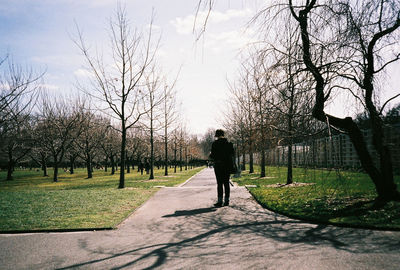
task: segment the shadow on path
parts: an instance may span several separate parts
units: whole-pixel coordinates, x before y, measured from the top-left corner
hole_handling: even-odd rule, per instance
[[[344,251],[349,253],[358,254],[364,253],[369,254],[397,252],[400,248],[399,237],[380,237],[367,230],[361,230],[322,225],[313,225],[290,219],[283,218],[277,215],[261,212],[245,213],[246,209],[239,207],[232,207],[229,211],[241,212],[234,216],[237,220],[225,220],[220,215],[214,214],[216,208],[205,208],[177,211],[173,214],[162,216],[180,219],[181,222],[177,222],[173,228],[161,230],[155,226],[152,230],[156,233],[162,234],[172,230],[183,234],[167,242],[133,248],[134,243],[121,252],[110,251],[106,253],[94,250],[90,252],[105,254],[105,258],[90,260],[58,269],[91,268],[93,264],[100,263],[126,256],[130,261],[121,262],[112,269],[152,269],[163,266],[168,260],[173,258],[175,262],[180,260],[211,258],[216,255],[231,258],[232,262],[236,259],[235,254],[240,251],[242,256],[249,256],[253,259],[262,259],[282,256],[282,254],[288,253],[294,256],[308,252],[316,252],[325,248],[332,248],[337,251]],[[200,227],[197,234],[189,236],[184,235],[191,227],[193,232]],[[200,269],[203,265],[197,261],[197,265]],[[243,254],[243,250],[250,250],[247,254]],[[267,221],[259,221],[260,217]],[[243,217],[248,218],[248,223]],[[196,264],[191,266],[196,268]]]
[[[170,217],[188,216],[212,212],[216,212],[216,208],[210,207],[206,207],[208,208],[203,208],[188,210],[178,210],[173,214],[166,215],[162,216],[163,218]]]

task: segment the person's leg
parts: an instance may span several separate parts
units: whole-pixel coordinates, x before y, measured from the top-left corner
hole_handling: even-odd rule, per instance
[[[225,196],[224,205],[227,206],[229,205],[230,195],[230,186],[229,179],[230,175],[228,174],[224,176],[224,182]]]
[[[213,205],[217,207],[218,207],[222,206],[223,196],[223,175],[222,177],[221,172],[218,168],[214,168],[215,176],[216,174],[217,184],[217,194],[218,200],[216,204]]]

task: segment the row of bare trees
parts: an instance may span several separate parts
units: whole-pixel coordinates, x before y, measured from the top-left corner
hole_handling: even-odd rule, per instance
[[[261,38],[256,47],[245,61],[236,81],[231,84],[233,96],[231,109],[227,118],[227,125],[242,144],[242,153],[247,152],[250,156],[250,166],[254,144],[258,144],[257,150],[263,152],[266,143],[285,144],[289,146],[289,152],[295,137],[304,134],[310,136],[321,131],[322,124],[328,127],[328,131],[334,130],[347,134],[355,148],[363,168],[375,185],[377,194],[377,203],[400,199],[400,194],[394,181],[390,146],[385,133],[385,114],[391,101],[399,97],[400,93],[394,94],[386,100],[382,100],[381,90],[385,84],[385,72],[393,68],[393,63],[398,62],[400,58],[398,47],[400,36],[400,2],[396,0],[364,0],[360,1],[346,0],[277,0],[270,3],[253,18],[252,22],[260,28]],[[369,151],[366,140],[355,118],[364,112],[367,116],[372,133],[372,143],[376,155]],[[346,117],[336,116],[328,107],[330,102],[342,103],[344,95],[348,99],[353,112]],[[199,4],[211,11],[214,1],[199,0]],[[287,181],[291,183],[290,164]],[[244,149],[245,142],[248,148]]]
[[[186,169],[189,159],[201,159],[196,138],[190,137],[178,117],[175,88],[176,78],[170,80],[163,73],[157,61],[157,51],[159,39],[153,40],[152,22],[146,34],[130,26],[125,9],[119,6],[109,25],[110,44],[108,53],[93,52],[85,40],[82,32],[77,26],[77,36],[74,41],[86,61],[86,67],[90,75],[88,80],[77,82],[77,88],[85,94],[79,98],[56,97],[38,89],[41,84],[35,84],[42,76],[34,76],[32,72],[23,71],[10,64],[1,88],[1,151],[8,164],[8,179],[12,179],[12,173],[16,165],[29,158],[41,165],[46,176],[46,167],[50,160],[54,170],[54,181],[58,181],[58,170],[61,165],[65,167],[66,159],[70,164],[70,172],[73,173],[74,165],[77,161],[84,162],[87,168],[88,178],[92,178],[93,164],[111,165],[112,174],[119,164],[119,188],[125,188],[125,175],[133,164],[149,163],[150,180],[154,178],[154,165],[163,159],[166,176],[172,159],[176,166],[184,164]]]
[[[23,112],[18,116],[14,116],[7,119],[2,118],[1,131],[0,155],[1,167],[6,168],[8,172],[7,179],[11,181],[15,166],[34,167],[40,166],[43,172],[43,176],[48,176],[47,167],[50,166],[54,168],[53,181],[57,182],[59,169],[63,168],[73,174],[75,166],[84,165],[87,170],[87,178],[92,178],[93,167],[102,167],[107,171],[110,166],[112,174],[121,169],[120,149],[121,138],[117,127],[112,123],[111,119],[103,114],[94,112],[88,108],[87,104],[78,99],[56,98],[57,97],[42,94],[40,99],[36,100],[36,110],[29,112]],[[165,129],[152,131],[148,129],[149,118],[145,117],[135,127],[129,130],[126,137],[125,166],[125,172],[129,174],[131,167],[135,166],[139,169],[147,163],[149,167],[149,180],[154,178],[153,170],[154,166],[165,166],[165,175],[168,175],[168,170],[172,165],[175,173],[179,169],[187,169],[192,160],[202,158],[196,137],[190,136],[187,131],[178,120],[174,121],[170,131],[165,133]],[[154,107],[154,112],[160,113],[159,107]],[[165,128],[165,124],[160,121],[159,125]]]

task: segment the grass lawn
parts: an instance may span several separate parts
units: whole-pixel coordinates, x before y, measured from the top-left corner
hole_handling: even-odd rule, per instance
[[[113,228],[147,200],[159,189],[155,186],[174,186],[182,183],[203,168],[197,168],[190,170],[174,173],[170,168],[168,176],[163,176],[164,170],[155,170],[155,180],[148,180],[148,174],[141,175],[135,171],[126,175],[125,184],[126,188],[118,190],[119,172],[112,176],[109,172],[95,170],[92,179],[87,179],[86,170],[78,169],[74,175],[60,171],[59,182],[52,182],[52,171],[49,169],[49,177],[43,177],[42,172],[18,170],[13,174],[15,180],[5,181],[6,172],[0,171],[0,231],[58,230],[70,229],[99,228]]]
[[[391,229],[400,229],[400,202],[390,202],[382,208],[378,208],[374,207],[374,201],[376,194],[374,186],[372,182],[366,174],[358,172],[299,168],[294,168],[293,175],[293,181],[299,183],[306,183],[289,186],[275,184],[285,184],[287,171],[285,167],[267,167],[266,172],[267,177],[263,178],[259,178],[259,167],[255,166],[255,174],[251,174],[247,171],[242,171],[242,177],[233,179],[240,185],[256,185],[256,187],[249,187],[250,191],[257,201],[265,207],[274,211],[288,216],[310,221],[316,221],[326,223],[341,225],[347,225],[361,227]],[[396,183],[400,188],[400,176],[395,176]]]

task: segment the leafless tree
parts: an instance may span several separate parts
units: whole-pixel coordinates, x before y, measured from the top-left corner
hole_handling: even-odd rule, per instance
[[[162,79],[160,75],[160,72],[156,70],[155,66],[152,66],[152,68],[148,73],[144,75],[145,79],[146,87],[145,95],[146,105],[146,109],[147,113],[144,121],[142,121],[142,125],[149,131],[150,153],[150,171],[149,180],[154,179],[154,164],[155,160],[154,153],[154,142],[155,132],[156,132],[163,128],[159,120],[162,116],[162,107],[164,100],[164,96],[162,87]]]
[[[382,113],[387,101],[380,107],[376,98],[377,92],[376,82],[380,73],[386,69],[392,63],[399,60],[400,54],[394,49],[399,41],[400,13],[400,3],[396,1],[352,1],[348,0],[334,1],[319,1],[315,0],[299,1],[288,0],[288,4],[291,14],[298,24],[302,42],[303,58],[307,71],[311,73],[314,79],[315,101],[312,115],[317,119],[326,122],[331,126],[348,134],[357,152],[363,168],[374,182],[378,196],[376,202],[385,202],[391,200],[400,200],[400,195],[394,182],[392,164],[389,145],[386,144]],[[373,137],[372,142],[377,153],[376,157],[378,161],[374,164],[374,156],[369,150],[362,132],[355,122],[351,117],[340,118],[325,112],[325,105],[334,88],[346,89],[352,93],[357,101],[361,103],[369,115]],[[336,75],[337,80],[332,81],[332,72]],[[396,94],[392,99],[400,95]]]
[[[77,101],[68,101],[68,99],[64,99],[48,96],[50,95],[43,95],[41,106],[41,111],[39,121],[42,142],[40,143],[45,149],[45,151],[51,153],[54,171],[53,179],[54,183],[58,181],[58,172],[59,166],[63,160],[65,154],[69,148],[80,135],[82,128],[82,112],[78,110],[82,107]]]
[[[1,70],[0,77],[0,153],[6,155],[8,162],[8,166],[7,180],[12,180],[12,175],[15,165],[23,159],[29,154],[32,147],[32,117],[31,113],[35,105],[39,91],[41,87],[40,80],[44,74],[36,75],[32,69],[23,67],[14,63],[11,58],[7,57],[0,61],[0,66]]]
[[[31,151],[33,146],[32,129],[32,119],[29,114],[25,115],[21,113],[15,114],[11,112],[5,125],[7,130],[2,136],[2,141],[0,145],[0,154],[5,155],[8,161],[7,168],[7,176],[6,180],[13,180],[12,174],[16,165],[28,156]]]
[[[263,54],[255,53],[249,58],[247,65],[242,65],[245,70],[244,72],[248,73],[248,95],[253,105],[253,109],[256,129],[259,144],[258,151],[261,155],[260,166],[261,168],[260,173],[260,177],[266,177],[266,152],[268,138],[271,129],[269,120],[274,118],[271,103],[269,100],[272,97],[271,92],[270,81],[271,73],[266,66],[267,62]]]
[[[0,135],[4,132],[6,132],[6,128],[2,125],[10,117],[14,118],[21,114],[29,114],[38,96],[39,91],[41,87],[41,80],[44,74],[44,73],[37,75],[34,72],[31,68],[25,68],[13,62],[14,61],[8,56],[1,60],[0,61],[0,69],[1,67],[0,76]]]
[[[107,120],[108,124],[106,127],[105,133],[103,135],[103,139],[101,140],[100,147],[101,148],[104,155],[104,161],[105,171],[107,171],[108,165],[108,161],[110,161],[111,169],[111,175],[114,175],[116,170],[117,162],[117,156],[120,149],[120,139],[121,139],[118,133],[114,127],[112,127],[111,122],[110,120]]]
[[[78,138],[74,142],[73,144],[77,149],[78,156],[86,163],[87,173],[87,178],[89,179],[93,177],[93,161],[96,153],[99,148],[107,128],[107,121],[99,115],[95,115],[94,113],[89,110],[82,108],[81,123],[81,131]]]
[[[255,140],[255,128],[256,130],[254,119],[255,119],[254,104],[252,98],[250,94],[252,87],[251,81],[251,77],[249,72],[247,72],[246,68],[242,68],[239,72],[237,81],[229,86],[230,91],[232,95],[232,99],[234,103],[237,108],[238,112],[242,113],[243,118],[242,121],[244,132],[245,141],[247,145],[247,152],[249,156],[249,173],[254,173],[254,162]]]
[[[287,146],[287,184],[293,183],[293,175],[292,171],[293,163],[292,158],[294,139],[307,136],[308,129],[303,128],[311,124],[311,113],[312,87],[312,82],[309,75],[302,71],[301,50],[299,44],[299,35],[295,28],[295,24],[290,22],[288,17],[288,22],[279,28],[279,33],[273,41],[266,42],[266,44],[259,53],[262,55],[261,62],[263,63],[261,66],[265,73],[269,73],[271,78],[268,82],[268,87],[270,91],[267,103],[272,108],[275,121],[271,126],[277,133],[280,141],[284,141],[284,145]]]
[[[163,112],[163,121],[162,125],[164,130],[163,141],[164,139],[164,175],[167,176],[168,174],[168,167],[169,163],[168,152],[169,130],[175,123],[177,119],[176,97],[176,93],[174,89],[177,79],[175,78],[173,82],[168,84],[165,80],[164,83]]]
[[[108,114],[119,122],[118,129],[121,135],[120,160],[120,171],[119,188],[124,188],[125,182],[126,144],[127,131],[136,125],[140,119],[146,112],[143,97],[144,87],[143,76],[148,70],[155,57],[157,46],[152,46],[152,22],[150,28],[148,35],[141,34],[138,30],[132,29],[129,23],[126,12],[123,8],[119,7],[118,8],[114,19],[110,20],[110,30],[111,42],[110,47],[112,54],[112,65],[106,65],[106,59],[98,55],[93,57],[85,43],[81,33],[78,29],[79,37],[76,43],[82,52],[94,77],[90,90],[81,86],[89,95],[93,96],[96,100],[106,104],[102,111]]]

